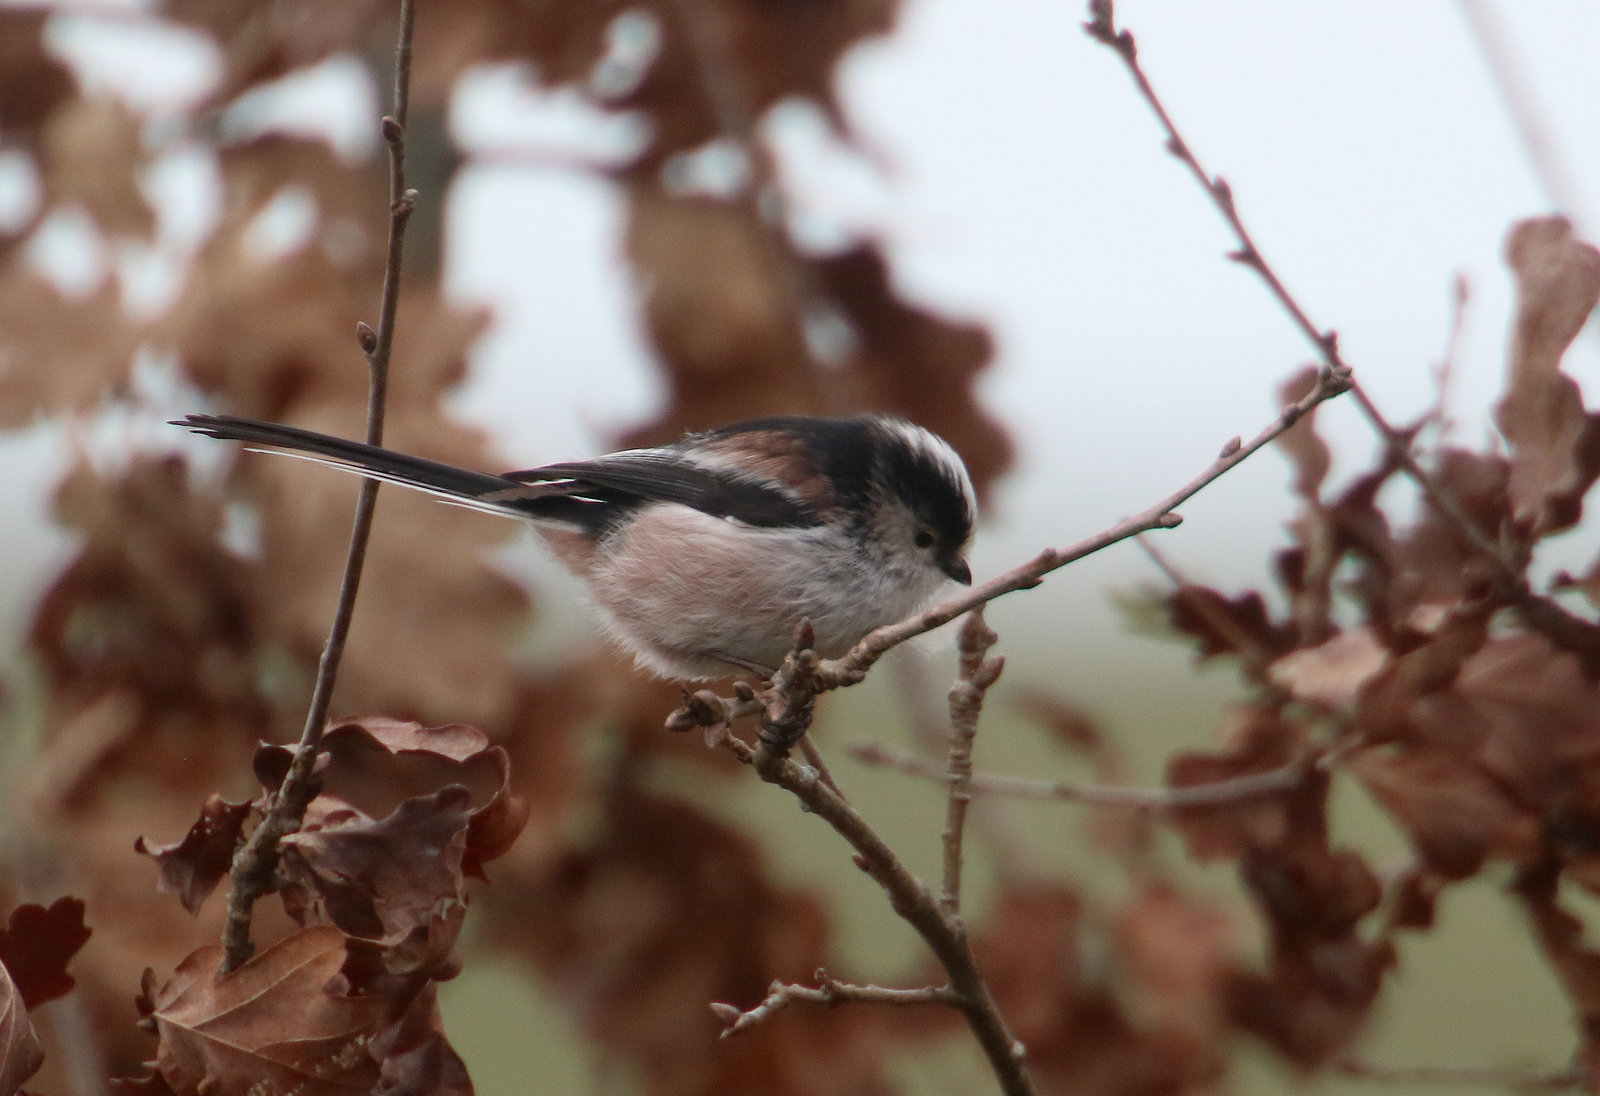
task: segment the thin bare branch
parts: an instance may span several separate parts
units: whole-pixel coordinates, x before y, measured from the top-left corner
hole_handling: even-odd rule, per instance
[[[935,699],[927,653],[913,645],[905,648],[887,669],[896,682],[901,712],[910,722],[915,751],[924,755],[935,755],[946,750],[949,739],[950,721],[947,697]],[[989,797],[969,804],[966,819],[967,839],[975,835],[984,845],[996,875],[1002,879],[1019,879],[1037,876],[1042,869],[1026,838],[1009,814],[1010,806],[998,797]]]
[[[820,779],[837,794],[842,798],[847,798],[835,778],[811,735],[807,734],[800,739],[799,747],[806,762],[816,770]]]
[[[1138,788],[1051,781],[997,774],[973,773],[969,785],[972,792],[1028,799],[1061,800],[1103,806],[1125,807],[1155,813],[1168,813],[1180,810],[1227,805],[1291,790],[1303,782],[1306,776],[1320,761],[1316,758],[1304,758],[1275,769],[1210,784],[1175,788]],[[857,743],[846,747],[850,755],[863,763],[922,778],[943,781],[948,776],[941,765],[905,750],[874,743]]]
[[[950,978],[951,1003],[961,1011],[1000,1083],[1001,1090],[1011,1096],[1032,1096],[1035,1090],[1026,1068],[1026,1050],[1011,1034],[980,973],[959,918],[946,918],[927,885],[909,871],[883,840],[850,805],[829,788],[809,766],[799,765],[764,741],[755,748],[729,734],[721,744],[743,762],[753,765],[762,779],[790,791],[812,813],[831,825],[857,852],[857,863],[887,894],[893,909],[924,939]]]
[[[1117,54],[1166,134],[1165,147],[1199,183],[1227,224],[1239,246],[1227,257],[1254,271],[1319,355],[1323,368],[1343,377],[1351,395],[1399,468],[1416,484],[1431,505],[1449,520],[1458,534],[1493,567],[1497,596],[1516,609],[1525,622],[1560,647],[1577,655],[1592,670],[1600,669],[1600,627],[1573,614],[1553,600],[1534,594],[1520,568],[1495,540],[1481,530],[1455,497],[1422,468],[1412,451],[1410,434],[1395,428],[1358,382],[1339,351],[1337,331],[1319,328],[1261,252],[1238,211],[1229,183],[1222,177],[1208,172],[1181,134],[1142,69],[1132,33],[1116,26],[1113,0],[1090,0],[1085,33]]]
[[[999,677],[1004,665],[1003,657],[987,658],[987,652],[999,638],[983,620],[983,610],[981,606],[967,616],[958,640],[960,655],[959,676],[949,693],[950,729],[946,773],[948,783],[946,824],[942,835],[943,851],[943,875],[940,907],[947,918],[960,916],[964,834],[967,811],[971,800],[972,752],[979,721],[987,691]]]
[[[797,984],[773,982],[765,999],[755,1007],[744,1011],[720,1001],[711,1005],[712,1012],[726,1025],[720,1035],[724,1038],[740,1034],[764,1022],[777,1012],[797,1002],[829,1008],[852,1003],[903,1006],[939,1005],[960,1008],[960,998],[950,986],[931,986],[908,989],[890,988],[867,984],[842,983],[830,977],[821,969],[816,974],[817,987],[809,987]]]
[[[1150,538],[1142,534],[1135,539],[1138,547],[1174,588],[1181,588],[1190,582],[1178,568]]]
[[[298,829],[307,806],[318,790],[315,767],[359,588],[377,498],[378,482],[367,478],[360,489],[337,605],[321,657],[302,733],[290,769],[260,823],[234,859],[223,942],[225,951],[222,973],[232,971],[250,958],[255,948],[250,933],[254,902],[270,888],[282,836]],[[388,148],[390,174],[388,246],[377,331],[360,324],[357,335],[368,362],[369,380],[366,439],[372,445],[382,444],[388,377],[399,297],[405,232],[417,195],[405,187],[404,138],[408,110],[414,16],[413,0],[401,0],[396,50],[393,113],[382,120],[381,130]]]

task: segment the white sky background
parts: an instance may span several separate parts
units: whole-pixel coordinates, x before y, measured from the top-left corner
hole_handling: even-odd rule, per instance
[[[1116,57],[1080,32],[1084,6],[1070,0],[910,0],[896,34],[856,50],[841,71],[842,100],[870,160],[827,142],[802,110],[776,122],[796,216],[812,239],[861,232],[886,240],[899,285],[914,299],[992,327],[999,353],[982,391],[1020,444],[1020,466],[1000,495],[974,563],[980,578],[1015,564],[1045,544],[1071,543],[1160,497],[1201,469],[1231,435],[1252,435],[1271,418],[1275,385],[1312,354],[1252,274],[1220,257],[1234,243],[1196,185],[1162,149],[1159,131]],[[1227,177],[1260,246],[1320,325],[1337,328],[1345,354],[1381,407],[1400,420],[1424,407],[1449,326],[1452,277],[1462,271],[1474,290],[1452,397],[1464,442],[1479,442],[1499,380],[1510,297],[1499,246],[1511,220],[1549,209],[1456,2],[1123,0],[1118,19],[1137,34],[1147,71],[1204,164]],[[458,97],[454,119],[465,143],[504,165],[470,168],[451,195],[448,282],[461,298],[492,304],[498,316],[457,410],[496,431],[509,465],[525,466],[597,451],[610,429],[644,417],[657,393],[619,255],[622,207],[604,183],[557,161],[612,140],[566,96],[530,95],[503,71],[486,74]],[[1589,0],[1490,3],[1584,199],[1600,199],[1600,6]],[[1183,508],[1189,522],[1160,543],[1192,576],[1232,587],[1264,583],[1267,554],[1291,509],[1282,460],[1263,454]],[[1135,548],[1126,545],[995,608],[1000,629],[1069,628],[1089,665],[1118,656],[1107,590],[1157,578]],[[159,103],[204,78],[203,56],[186,70],[179,43],[131,40],[128,26],[67,25],[56,39],[85,76]],[[265,114],[295,128],[328,129],[355,146],[371,138],[377,105],[337,62],[295,87]],[[50,486],[39,481],[39,451],[62,446],[57,433],[10,443],[7,555],[63,557],[65,545],[39,528]],[[1371,437],[1347,405],[1323,415],[1348,463],[1365,457]],[[1597,343],[1587,336],[1570,366],[1598,403]]]

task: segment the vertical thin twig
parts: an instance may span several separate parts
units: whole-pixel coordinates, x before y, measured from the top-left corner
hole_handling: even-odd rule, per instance
[[[934,701],[927,654],[914,645],[905,645],[889,668],[901,697],[901,705],[911,724],[917,752],[931,756],[948,748],[950,718],[947,701],[943,706]],[[967,812],[968,833],[974,830],[989,854],[998,875],[1005,879],[1025,878],[1038,874],[1035,855],[1008,812],[1009,806],[997,797],[974,798]],[[847,746],[847,752],[855,754],[857,746]]]
[[[271,885],[281,838],[299,827],[305,809],[318,790],[314,770],[359,587],[377,499],[378,482],[365,479],[358,498],[348,553],[335,613],[321,657],[300,741],[290,768],[264,817],[235,857],[223,941],[225,952],[222,973],[230,972],[249,959],[255,950],[250,933],[253,904]],[[404,185],[404,137],[408,107],[414,19],[414,0],[401,0],[396,52],[393,113],[382,120],[382,133],[388,149],[390,185],[388,243],[378,329],[358,324],[358,339],[367,359],[369,378],[366,442],[381,445],[388,379],[400,288],[404,234],[418,196]]]
[[[971,784],[973,772],[972,750],[987,689],[998,679],[1004,664],[1003,657],[985,658],[998,637],[983,620],[983,608],[979,607],[969,614],[960,631],[958,642],[960,654],[959,675],[949,694],[950,730],[947,769],[947,817],[943,835],[943,876],[940,908],[947,918],[959,917],[963,866],[963,843],[966,817],[972,797]]]

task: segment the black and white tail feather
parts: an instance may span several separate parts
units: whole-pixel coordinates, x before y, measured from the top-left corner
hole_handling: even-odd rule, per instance
[[[289,456],[434,495],[451,504],[498,515],[571,525],[586,531],[599,531],[605,523],[606,498],[583,496],[585,489],[596,495],[595,486],[579,485],[575,471],[583,462],[501,475],[476,471],[359,442],[289,426],[234,416],[193,414],[172,422],[207,436],[243,442],[248,450]]]

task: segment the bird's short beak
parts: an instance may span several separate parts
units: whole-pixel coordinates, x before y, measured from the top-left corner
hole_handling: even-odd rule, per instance
[[[971,571],[967,561],[959,556],[955,556],[941,561],[939,565],[941,570],[954,581],[962,585],[970,585],[972,581]]]

